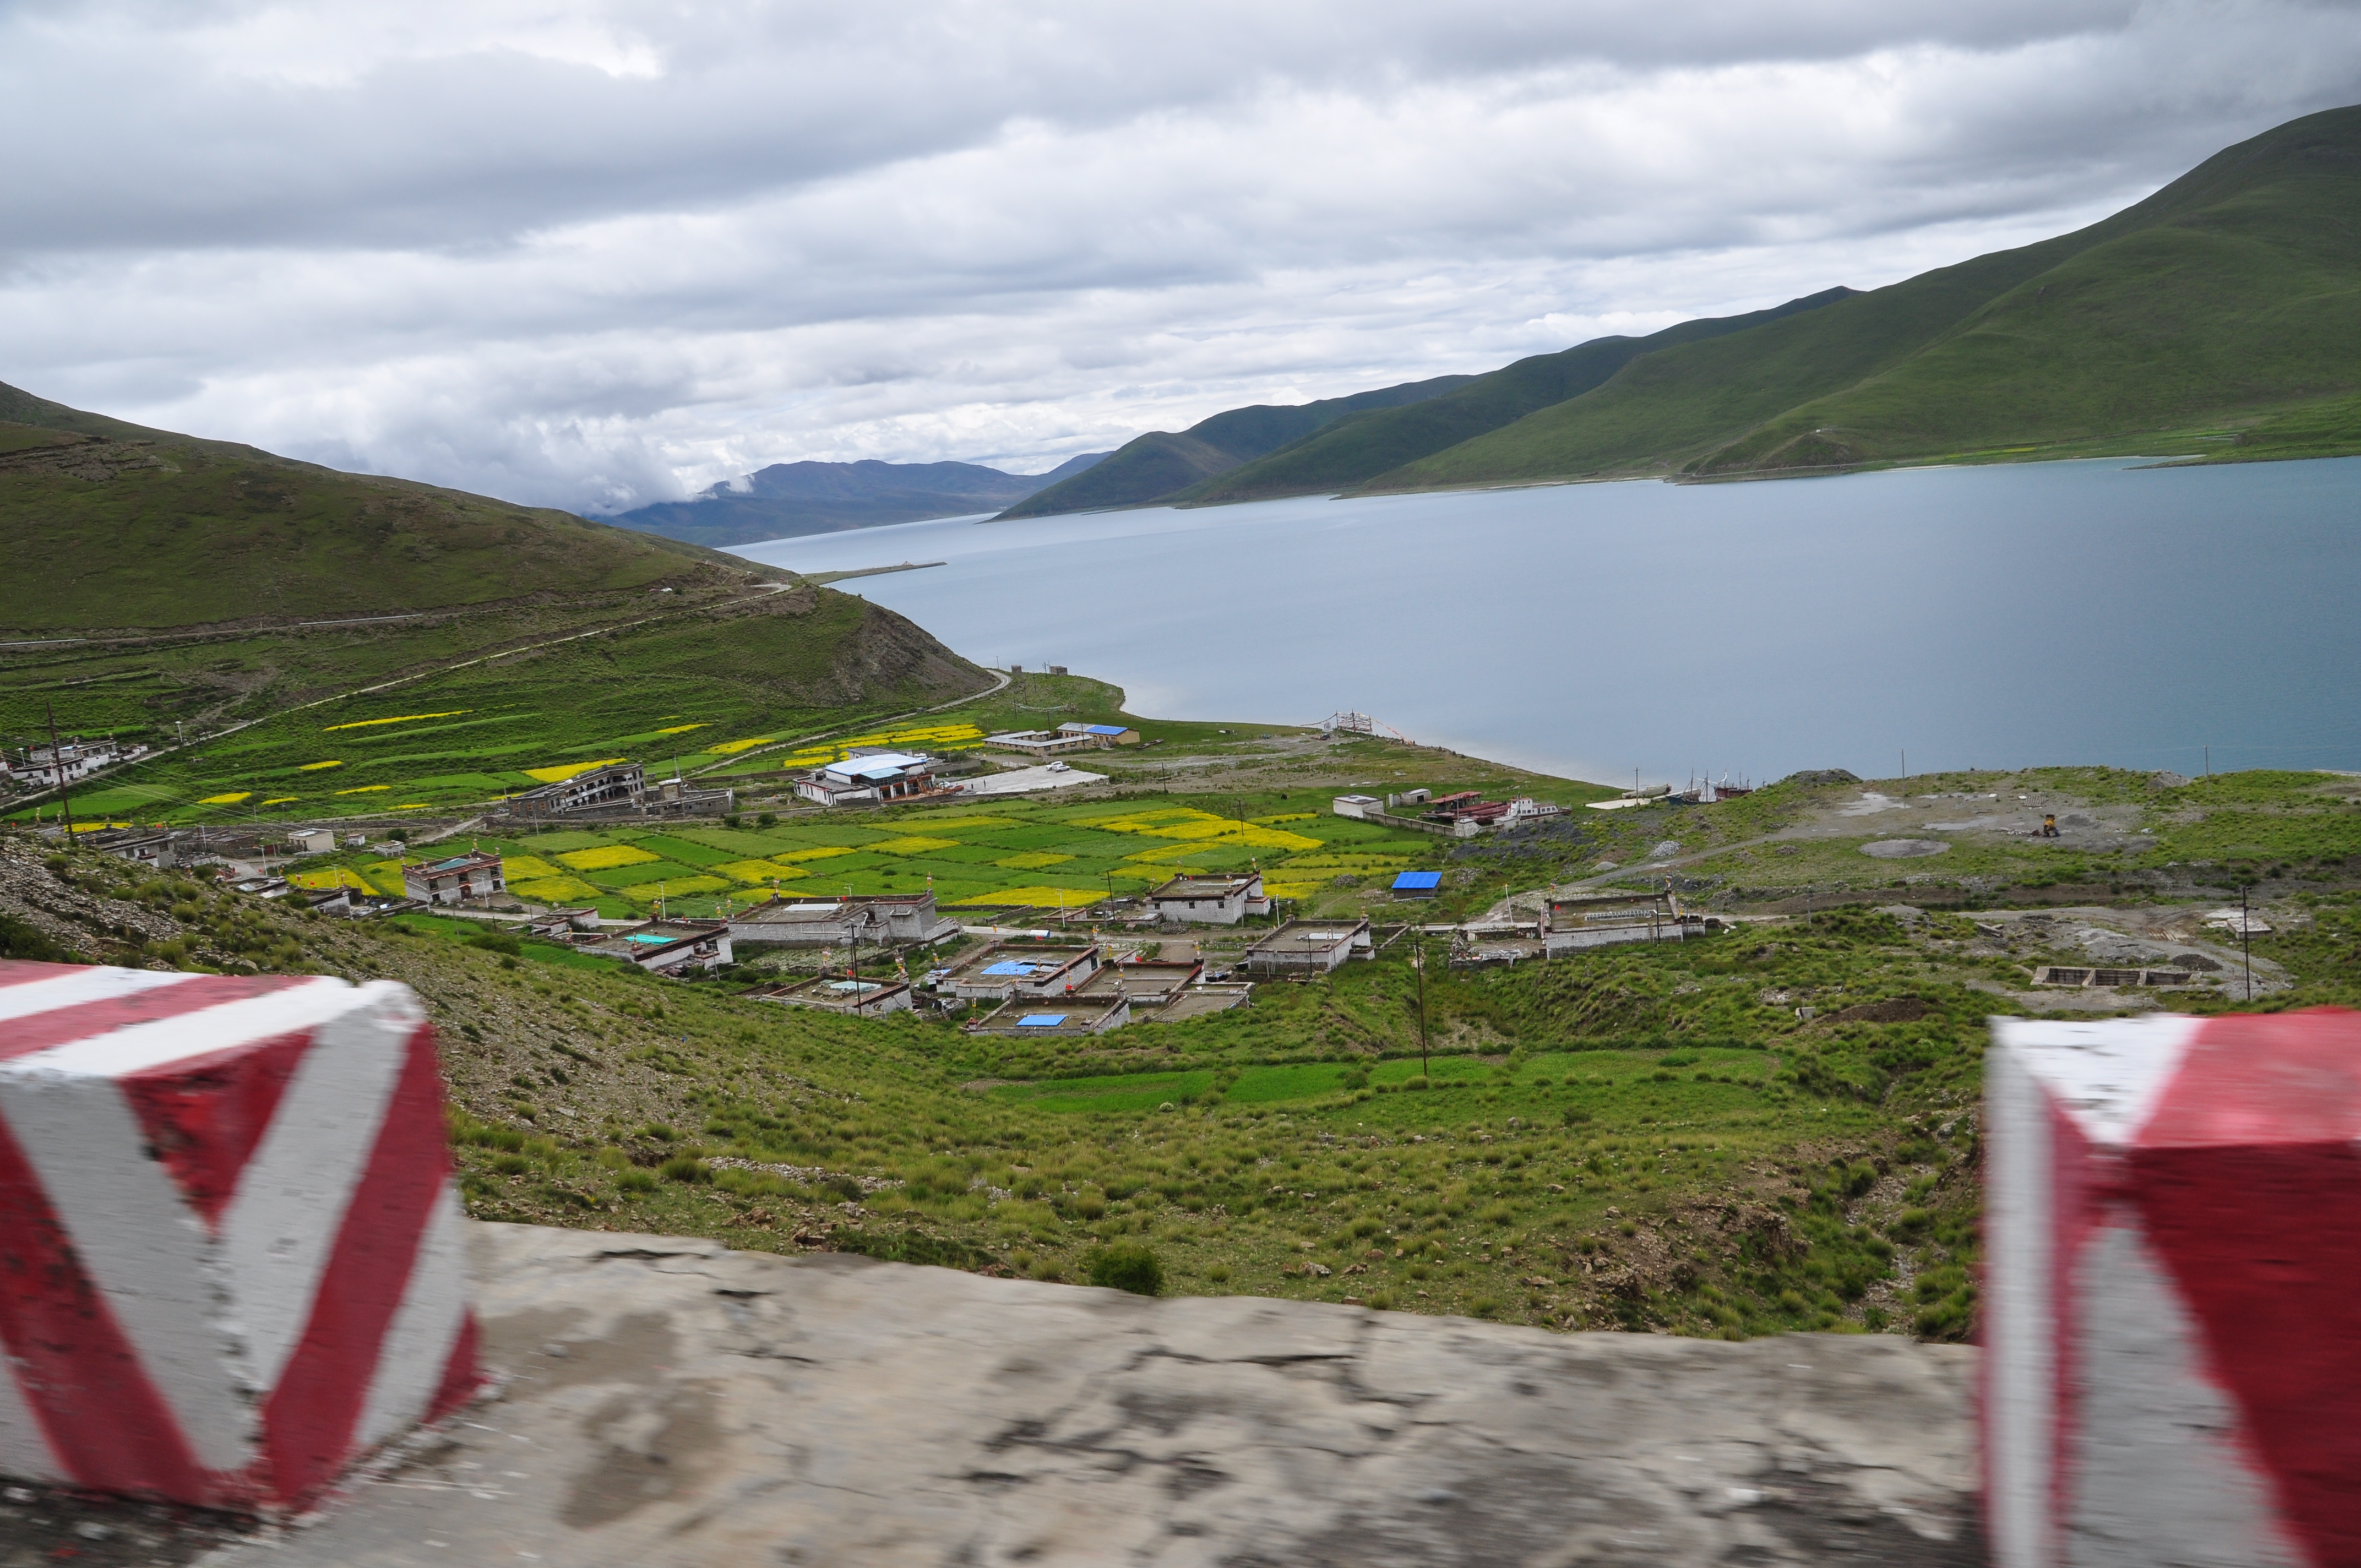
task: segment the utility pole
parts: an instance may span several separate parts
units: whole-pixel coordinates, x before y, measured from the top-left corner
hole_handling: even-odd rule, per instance
[[[1429,1053],[1428,1023],[1423,984],[1424,957],[1423,933],[1422,932],[1414,947],[1411,959],[1417,981],[1417,1001],[1422,1056],[1421,1076],[1427,1079],[1429,1071],[1428,1062]]]
[[[54,717],[53,706],[48,698],[44,703],[52,746],[52,765],[57,782],[65,832],[65,842],[68,847],[72,845],[74,830],[68,796],[65,767]]]
[[[2241,884],[2241,918],[2240,927],[2246,981],[2246,999],[2250,1003],[2253,998],[2253,983],[2248,894],[2251,884]]]

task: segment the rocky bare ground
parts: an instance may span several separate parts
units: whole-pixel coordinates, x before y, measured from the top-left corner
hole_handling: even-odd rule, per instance
[[[475,1238],[489,1358],[506,1378],[500,1392],[354,1486],[310,1527],[216,1552],[210,1568],[389,1568],[533,1559],[548,1565],[1189,1565],[1903,1564],[1922,1568],[1980,1563],[1967,1392],[1974,1351],[1869,1336],[1792,1336],[1737,1344],[1610,1333],[1562,1336],[1530,1329],[1246,1298],[1164,1300],[833,1256],[786,1260],[674,1239],[482,1225]]]

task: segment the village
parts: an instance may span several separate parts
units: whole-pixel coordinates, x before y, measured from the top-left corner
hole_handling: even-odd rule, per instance
[[[1005,824],[955,815],[961,806],[1101,782],[1068,759],[1142,742],[1131,726],[1078,722],[989,734],[966,755],[886,745],[855,746],[786,780],[802,816],[741,816],[735,790],[657,775],[642,761],[609,761],[505,797],[456,832],[291,825],[281,828],[75,824],[77,843],[159,872],[202,869],[256,899],[291,901],[330,917],[469,920],[480,930],[675,980],[715,980],[762,1002],[873,1019],[913,1011],[957,1021],[966,1032],[1041,1040],[1097,1036],[1135,1024],[1181,1021],[1250,1004],[1256,985],[1319,977],[1403,941],[1455,968],[1554,958],[1604,944],[1690,938],[1723,926],[1664,888],[1549,896],[1536,918],[1472,923],[1420,919],[1444,875],[1420,863],[1443,845],[1563,817],[1563,804],[1427,788],[1327,796],[1324,810],[1225,819],[1209,812],[1098,808],[1083,821],[1027,823],[1074,849],[1078,835],[1130,831],[1097,890],[1020,885],[941,903],[928,861],[974,847],[1017,873],[1080,861],[1073,853],[955,841]],[[817,822],[865,821],[892,811],[867,859],[838,830],[797,850],[752,840]],[[850,871],[892,879],[907,867],[926,879],[916,891],[854,891]],[[1367,883],[1354,910],[1308,912],[1318,893]],[[1307,831],[1305,822],[1323,817],[1348,844]],[[842,887],[825,894],[796,885],[822,875]],[[669,864],[679,875],[651,883],[645,868]],[[97,751],[64,749],[69,772]]]

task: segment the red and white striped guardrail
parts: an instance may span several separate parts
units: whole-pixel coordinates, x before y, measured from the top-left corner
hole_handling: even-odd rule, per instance
[[[1990,1546],[1999,1568],[2081,1564],[2320,1565],[2361,1563],[2361,1013],[2323,1007],[2276,1015],[2154,1016],[2078,1023],[1997,1020],[1987,1062],[1985,1313],[1982,1426]]]
[[[0,1475],[222,1508],[288,1509],[316,1493],[363,1452],[465,1401],[479,1383],[433,1033],[407,987],[298,976],[230,977],[0,960]]]

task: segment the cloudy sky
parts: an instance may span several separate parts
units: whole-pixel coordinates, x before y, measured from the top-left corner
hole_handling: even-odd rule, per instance
[[[1216,0],[1176,5],[1005,0],[864,5],[791,0],[406,0],[402,5],[0,0],[0,137],[12,150],[0,234],[0,381],[130,419],[541,503],[608,513],[779,460],[957,457],[1026,471],[1248,401],[1301,401],[1773,302],[1840,282],[1861,288],[2083,224],[2140,197],[2220,148],[2303,113],[2361,100],[2361,11],[2349,4],[1985,0]]]

